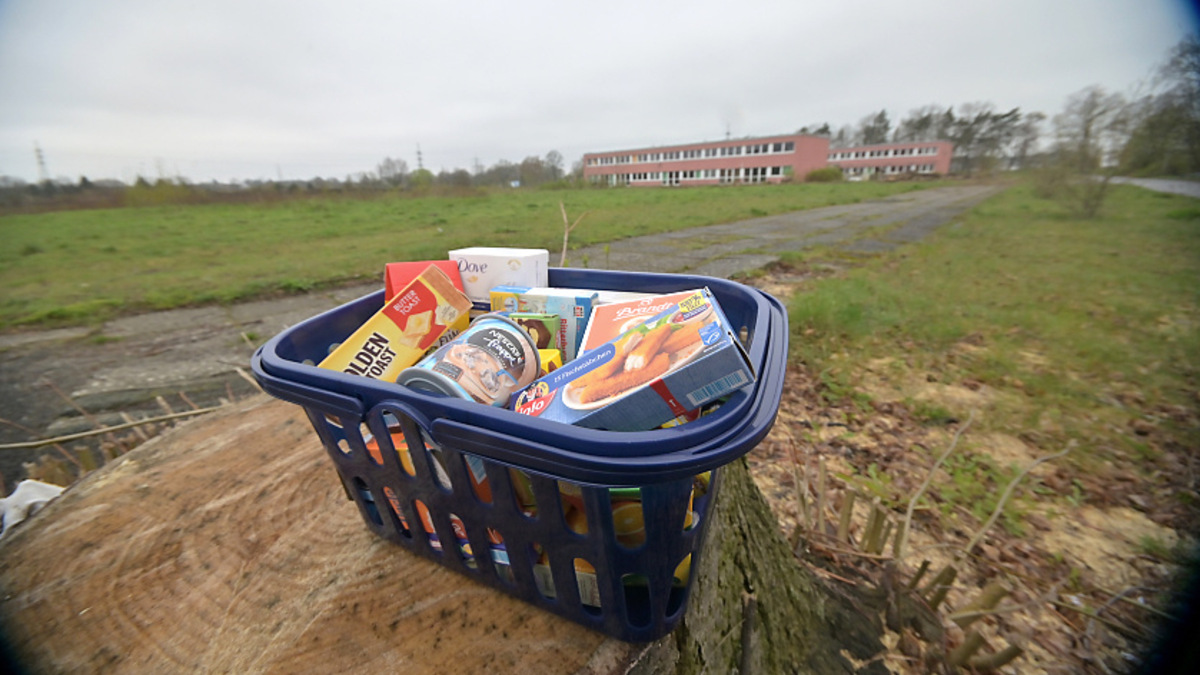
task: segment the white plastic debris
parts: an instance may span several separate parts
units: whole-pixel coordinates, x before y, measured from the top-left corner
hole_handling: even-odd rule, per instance
[[[2,531],[0,531],[0,539],[12,527],[39,511],[45,504],[63,492],[63,487],[35,480],[25,480],[20,482],[12,494],[6,498],[0,499],[0,514],[2,514]]]

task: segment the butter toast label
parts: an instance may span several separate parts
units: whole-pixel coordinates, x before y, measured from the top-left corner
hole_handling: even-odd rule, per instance
[[[394,381],[399,372],[420,360],[426,350],[453,326],[465,321],[471,305],[470,300],[455,288],[451,280],[435,266],[431,266],[411,282],[319,364],[320,367],[372,378]]]

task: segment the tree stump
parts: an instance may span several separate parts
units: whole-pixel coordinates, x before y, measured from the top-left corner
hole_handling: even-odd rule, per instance
[[[851,664],[880,652],[877,621],[866,617],[795,563],[772,515],[741,460],[727,467],[684,621],[674,633],[648,645],[624,644],[488,588],[376,537],[365,528],[301,409],[262,395],[182,425],[84,478],[0,542],[0,626],[15,666],[35,672],[137,672],[322,673],[344,672],[635,673],[666,672],[857,672]],[[887,672],[876,662],[861,670]]]

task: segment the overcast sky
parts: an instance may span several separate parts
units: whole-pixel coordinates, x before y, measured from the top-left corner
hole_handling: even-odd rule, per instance
[[[131,179],[181,175],[193,181],[333,177],[373,170],[384,157],[400,158],[416,169],[419,145],[425,167],[437,172],[560,151],[568,168],[586,152],[724,138],[778,134],[827,121],[836,128],[884,108],[895,122],[917,106],[989,101],[1000,108],[1057,113],[1068,95],[1091,84],[1124,92],[1149,76],[1174,44],[1196,27],[1186,0],[839,0],[768,0],[441,2],[398,0],[372,2],[217,0],[0,0],[0,174],[38,180],[35,146],[41,148],[50,176]]]

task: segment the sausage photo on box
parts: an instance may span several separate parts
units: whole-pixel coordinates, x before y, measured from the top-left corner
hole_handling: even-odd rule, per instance
[[[711,294],[703,288],[666,305],[665,309],[596,349],[583,352],[576,359],[539,379],[514,398],[513,408],[522,414],[599,429],[634,431],[652,429],[753,382],[755,376],[745,352]]]

